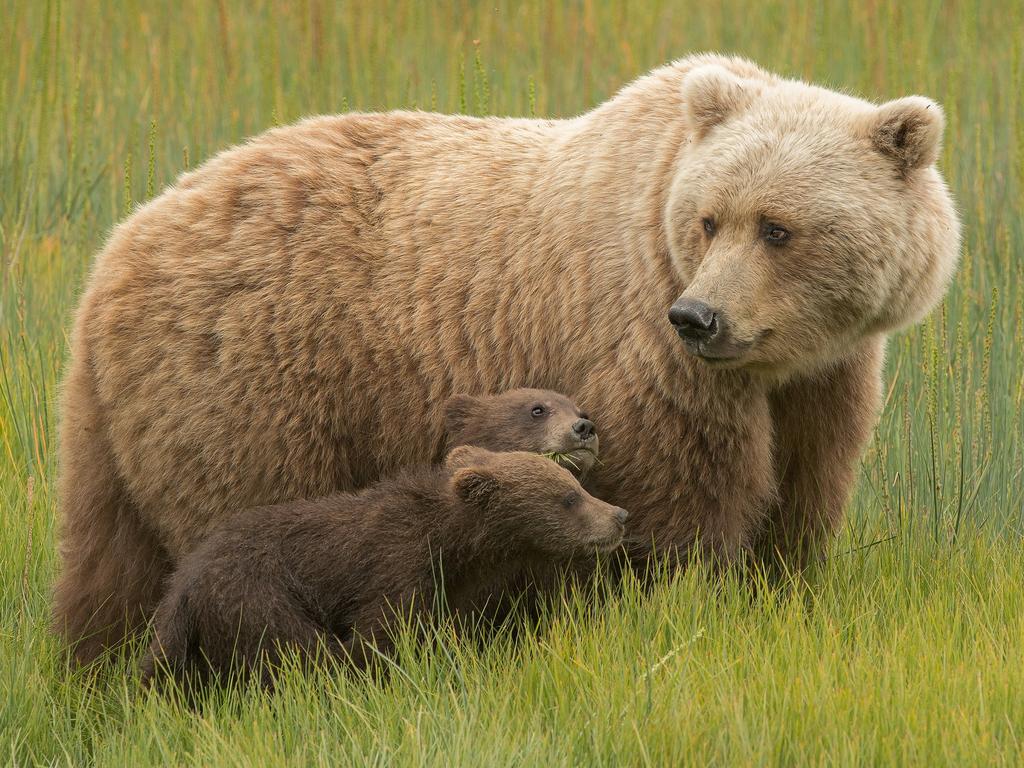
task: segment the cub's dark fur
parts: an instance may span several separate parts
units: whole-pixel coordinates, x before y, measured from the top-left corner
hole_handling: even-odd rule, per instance
[[[595,424],[571,399],[554,391],[523,388],[489,396],[455,395],[446,402],[445,425],[449,446],[472,445],[495,451],[526,451],[551,455],[586,485],[597,460],[599,442]]]
[[[202,682],[232,670],[258,674],[268,684],[282,648],[294,648],[311,655],[323,650],[362,668],[375,656],[371,646],[384,655],[392,649],[390,629],[396,615],[424,619],[440,601],[457,615],[475,612],[532,567],[566,561],[578,553],[613,549],[622,539],[625,511],[590,496],[568,470],[537,454],[522,452],[497,453],[466,445],[452,451],[442,466],[409,469],[364,491],[247,510],[223,522],[180,564],[156,613],[154,641],[141,667],[145,681],[164,670],[183,680]]]

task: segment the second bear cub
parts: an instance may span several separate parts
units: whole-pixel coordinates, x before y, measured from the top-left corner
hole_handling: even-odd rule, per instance
[[[445,426],[449,446],[472,445],[495,451],[526,451],[547,455],[569,470],[585,484],[597,460],[599,442],[594,423],[570,398],[549,390],[520,388],[493,395],[482,396],[456,395],[447,400],[445,411]]]
[[[465,445],[452,451],[443,465],[406,470],[364,491],[247,510],[224,522],[181,563],[155,616],[155,638],[143,665],[144,681],[165,669],[182,681],[196,674],[199,683],[232,670],[259,674],[267,684],[282,647],[315,655],[321,648],[361,668],[378,652],[388,654],[392,646],[390,627],[398,615],[417,621],[442,601],[455,615],[476,611],[532,567],[570,559],[577,553],[612,550],[622,541],[626,511],[590,496],[569,471],[546,458],[526,452],[497,453]]]

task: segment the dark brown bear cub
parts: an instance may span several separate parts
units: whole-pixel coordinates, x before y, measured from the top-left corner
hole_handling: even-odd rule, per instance
[[[282,647],[313,655],[324,650],[361,668],[379,652],[389,653],[392,643],[389,628],[396,616],[423,619],[440,603],[457,616],[475,612],[532,566],[567,560],[580,553],[611,550],[621,542],[626,512],[589,495],[570,472],[544,457],[524,452],[497,453],[466,445],[452,451],[443,465],[406,470],[361,492],[247,510],[227,520],[182,561],[155,616],[155,638],[142,667],[144,681],[163,669],[180,679],[198,683],[233,670],[258,674],[268,684]]]
[[[571,399],[554,391],[523,388],[489,396],[454,395],[446,402],[445,423],[449,446],[472,445],[495,451],[526,451],[548,455],[585,483],[596,463],[599,443],[595,426]]]

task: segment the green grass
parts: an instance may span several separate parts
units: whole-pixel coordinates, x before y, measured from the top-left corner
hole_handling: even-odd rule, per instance
[[[663,764],[986,764],[1024,761],[1024,548],[1024,40],[1024,6],[1018,3],[705,2],[437,3],[390,0],[361,3],[184,2],[171,4],[1,0],[0,40],[0,762],[29,763],[170,764],[348,763]],[[504,639],[483,649],[444,637],[421,652],[407,654],[386,683],[359,682],[337,675],[289,676],[274,698],[241,691],[216,697],[197,714],[138,690],[130,668],[107,670],[93,680],[67,670],[45,625],[54,570],[54,407],[69,318],[89,260],[115,221],[190,165],[259,130],[315,112],[409,107],[478,113],[563,116],[587,110],[646,69],[701,48],[740,52],[773,69],[881,100],[919,91],[943,102],[950,120],[941,163],[965,218],[964,259],[956,283],[939,312],[890,344],[886,405],[836,552],[803,589],[777,594],[728,581],[720,587],[694,570],[644,596],[633,586],[600,610],[573,600],[515,643]]]

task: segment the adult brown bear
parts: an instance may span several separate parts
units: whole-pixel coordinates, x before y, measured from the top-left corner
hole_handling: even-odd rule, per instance
[[[167,571],[225,511],[364,486],[401,465],[439,459],[444,442],[440,408],[451,392],[492,392],[525,385],[562,391],[593,413],[603,430],[598,493],[631,511],[629,535],[665,546],[698,544],[725,559],[757,537],[797,562],[818,551],[840,519],[856,463],[876,417],[885,334],[917,319],[939,300],[955,268],[960,230],[948,191],[934,167],[944,122],[938,105],[917,96],[878,105],[766,73],[741,59],[699,55],[652,72],[585,116],[567,120],[476,119],[407,112],[320,117],[270,131],[207,162],[121,224],[99,256],[77,314],[62,405],[60,487],[62,573],[56,591],[56,620],[84,661],[126,635],[152,612]]]

